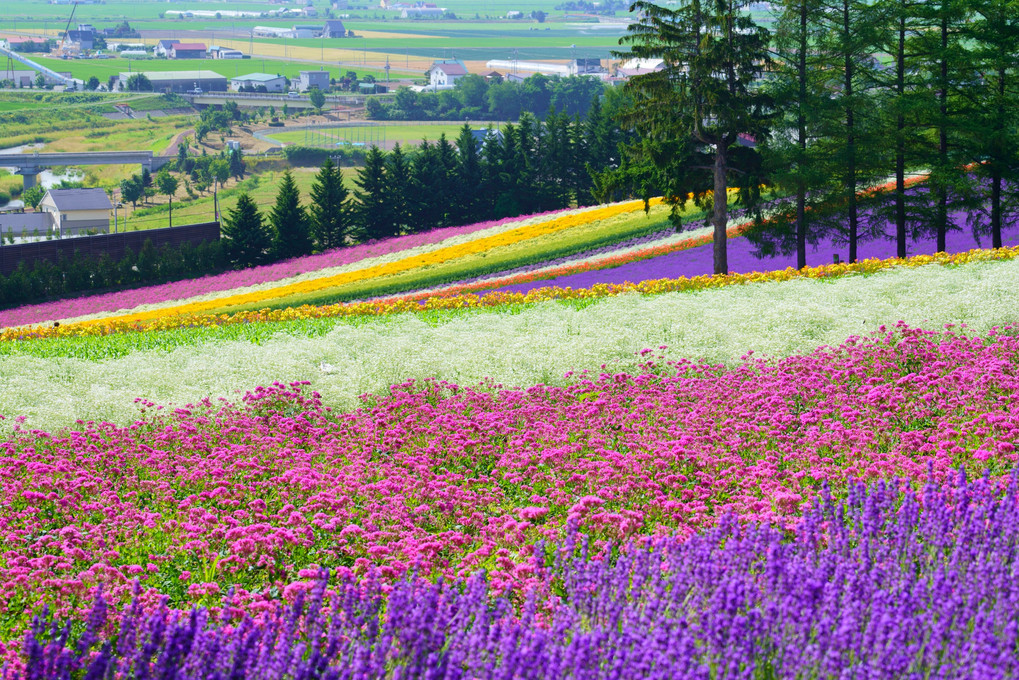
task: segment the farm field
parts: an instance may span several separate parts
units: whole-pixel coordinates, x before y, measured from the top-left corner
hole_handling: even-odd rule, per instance
[[[388,123],[357,125],[345,125],[332,128],[326,128],[319,126],[305,130],[297,130],[282,132],[268,131],[267,136],[282,144],[295,144],[305,146],[323,146],[353,144],[366,146],[375,145],[381,148],[391,148],[396,142],[402,145],[417,144],[424,140],[435,143],[443,132],[452,143],[463,127],[463,122],[412,124]],[[475,127],[490,126],[494,129],[498,129],[500,124],[496,122],[487,122],[475,123]]]
[[[170,71],[207,71],[230,78],[256,71],[282,74],[294,79],[299,78],[300,70],[318,70],[318,64],[313,64],[275,59],[225,60],[195,59],[168,60],[164,59],[137,59],[131,60],[116,58],[101,60],[65,60],[49,57],[38,57],[34,59],[40,64],[61,72],[70,72],[74,77],[86,80],[93,75],[105,83],[111,76],[119,76],[121,72]],[[360,69],[359,75],[372,75],[384,79],[384,71],[373,69]],[[331,77],[339,77],[347,70],[358,70],[355,68],[325,68],[330,71]]]
[[[359,67],[377,77],[384,76],[383,66],[389,62],[392,76],[420,76],[433,60],[454,57],[480,63],[492,59],[542,59],[565,60],[575,57],[608,59],[628,23],[624,20],[606,23],[575,21],[554,10],[551,4],[536,3],[502,10],[493,6],[476,13],[475,5],[457,21],[399,20],[397,12],[386,12],[373,7],[370,11],[352,12],[344,21],[356,36],[338,40],[304,39],[286,40],[253,38],[245,34],[257,25],[290,27],[296,20],[267,18],[249,19],[226,16],[221,20],[199,17],[184,19],[160,19],[155,15],[164,9],[154,5],[134,7],[81,6],[82,20],[112,21],[110,12],[123,10],[135,29],[145,32],[145,41],[151,44],[159,37],[189,37],[237,49],[267,62],[264,71],[289,75],[310,63],[336,67],[343,70]],[[15,29],[53,36],[61,27],[56,17],[64,11],[62,6],[40,5],[40,13],[22,14],[12,10],[0,15],[0,31]],[[103,79],[127,69],[126,60],[74,62],[61,62],[78,77],[88,68],[89,73]],[[543,10],[551,18],[540,24],[532,20],[506,21],[503,16],[509,11]],[[216,63],[219,69],[239,67]],[[222,73],[230,77],[240,73]]]

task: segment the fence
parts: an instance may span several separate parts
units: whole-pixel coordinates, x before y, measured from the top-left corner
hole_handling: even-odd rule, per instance
[[[121,259],[128,248],[138,254],[146,240],[151,240],[156,248],[165,245],[178,246],[188,243],[195,245],[200,243],[220,240],[220,226],[217,221],[176,227],[68,238],[0,246],[0,274],[6,276],[13,272],[22,260],[30,270],[39,259],[57,263],[61,255],[70,258],[76,250],[82,255],[96,258],[105,253],[115,261]]]

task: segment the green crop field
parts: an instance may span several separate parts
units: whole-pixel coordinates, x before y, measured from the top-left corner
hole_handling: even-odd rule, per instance
[[[388,146],[394,143],[407,144],[416,144],[426,139],[435,142],[443,132],[452,141],[465,123],[461,122],[437,123],[369,125],[359,125],[341,126],[325,129],[314,128],[276,133],[271,134],[272,139],[283,144],[294,144],[306,146],[326,147],[347,144]],[[491,123],[492,127],[499,128],[499,123]],[[474,125],[484,125],[488,123]]]
[[[59,72],[70,72],[73,77],[85,80],[94,75],[105,84],[110,76],[119,76],[121,72],[172,71],[206,71],[230,78],[254,72],[278,73],[293,79],[299,78],[300,70],[319,70],[320,64],[257,58],[240,60],[185,59],[179,60],[155,59],[63,59],[33,55],[35,62]],[[353,67],[324,67],[332,78],[340,78],[347,70],[353,70],[361,77],[370,74],[380,80],[385,80],[385,71]]]
[[[411,56],[430,59],[454,56],[470,60],[506,59],[514,49],[520,59],[587,57],[607,58],[625,29],[625,22],[597,23],[554,9],[557,0],[528,0],[524,5],[508,0],[453,0],[443,4],[457,14],[458,20],[426,21],[399,18],[399,12],[381,10],[376,3],[355,4],[343,14],[345,24],[357,37],[334,40],[310,39],[285,41],[290,47],[311,49],[316,54],[274,54],[272,48],[285,42],[278,39],[248,39],[246,35],[255,25],[289,27],[297,23],[319,23],[326,15],[328,4],[316,1],[319,18],[291,17],[233,17],[228,12],[273,10],[280,7],[263,4],[230,2],[213,5],[197,2],[165,3],[110,0],[104,5],[81,5],[76,9],[75,21],[90,21],[103,28],[127,19],[136,30],[143,31],[147,39],[158,37],[203,40],[208,44],[232,40],[243,41],[253,57],[270,56],[284,57],[284,66],[266,64],[265,71],[288,74],[294,65],[310,61],[345,64],[358,62],[357,54],[338,56],[337,52],[359,52],[364,66],[384,64],[388,55],[394,72],[402,66],[395,57],[405,55],[405,66],[416,72],[418,66],[409,63]],[[40,0],[29,0],[23,3],[0,3],[0,31],[15,30],[58,34],[63,28],[70,9],[65,5],[49,5]],[[540,8],[549,18],[541,24],[531,19],[508,20],[504,17],[510,9],[526,13]],[[184,18],[159,16],[165,11],[190,11],[225,12],[221,19],[203,16]],[[96,76],[113,74],[113,64],[93,68]],[[71,69],[77,77],[79,66]]]

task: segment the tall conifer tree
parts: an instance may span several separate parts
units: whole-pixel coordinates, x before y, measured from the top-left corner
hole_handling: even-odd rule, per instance
[[[330,158],[328,157],[317,174],[310,193],[311,202],[308,209],[314,246],[320,251],[344,246],[352,224],[352,207],[349,201],[349,192],[343,182],[342,174]]]
[[[224,218],[221,231],[224,239],[224,247],[228,260],[236,266],[250,266],[267,261],[272,244],[272,235],[257,207],[248,193],[241,193],[236,204]]]
[[[965,168],[972,160],[966,142],[970,116],[981,108],[971,97],[979,88],[974,89],[978,72],[968,45],[967,29],[970,0],[926,0],[913,5],[923,28],[913,39],[913,52],[917,54],[922,87],[920,91],[925,110],[923,125],[924,135],[920,166],[930,171],[924,194],[928,200],[926,215],[918,230],[922,235],[935,234],[938,252],[946,250],[947,231],[958,227],[949,217],[952,211],[972,209],[978,201],[972,174]]]
[[[419,225],[412,225],[412,212],[411,205],[412,183],[410,162],[399,143],[386,157],[385,188],[385,195],[390,205],[390,212],[393,220],[392,235],[397,235],[421,230]]]
[[[883,88],[882,107],[886,116],[882,126],[885,138],[892,141],[894,158],[894,188],[891,194],[891,218],[894,225],[897,257],[906,258],[909,227],[923,222],[922,214],[918,217],[913,207],[922,200],[923,194],[906,192],[906,167],[919,165],[923,141],[920,136],[924,117],[922,112],[923,82],[920,76],[919,62],[922,55],[915,54],[916,38],[925,32],[918,13],[923,3],[916,0],[879,0],[876,5],[878,26],[876,45],[892,56],[892,67],[888,72],[878,75]]]
[[[442,195],[444,182],[443,171],[437,148],[426,140],[420,144],[411,161],[408,210],[410,214],[410,223],[414,232],[428,231],[437,227],[442,223],[444,216],[444,200]]]
[[[728,273],[727,240],[729,189],[734,183],[739,185],[741,201],[751,208],[759,203],[759,179],[754,171],[758,160],[755,152],[740,144],[743,137],[762,138],[766,132],[768,100],[758,89],[758,81],[769,61],[769,32],[756,24],[749,14],[749,0],[680,0],[673,10],[646,0],[638,0],[630,8],[641,16],[620,41],[631,49],[616,55],[623,58],[664,59],[664,69],[631,78],[626,87],[633,96],[633,104],[625,120],[640,136],[641,142],[630,147],[631,152],[655,168],[660,184],[659,189],[675,207],[684,203],[688,194],[710,190],[712,199],[708,207],[714,229],[713,270],[716,274]],[[678,209],[672,214],[678,221]]]
[[[477,142],[469,126],[465,124],[460,130],[456,141],[455,178],[452,203],[454,207],[452,219],[455,223],[465,224],[475,217],[482,219],[481,200],[484,195],[482,184],[483,177]]]
[[[837,116],[826,117],[824,133],[819,142],[819,151],[828,155],[836,165],[840,180],[825,199],[826,204],[842,208],[830,216],[834,229],[842,232],[848,242],[848,258],[851,263],[857,261],[860,238],[874,237],[877,224],[862,225],[871,229],[861,232],[861,205],[860,191],[887,172],[886,156],[887,142],[880,134],[880,109],[876,96],[878,62],[874,56],[879,42],[877,18],[879,14],[868,0],[821,0],[813,16],[818,33],[817,48],[827,58],[821,68],[829,79],[828,86],[834,104],[840,112]]]
[[[374,145],[366,155],[364,165],[359,169],[355,184],[358,188],[355,192],[358,203],[356,211],[356,237],[361,242],[395,236],[395,222],[387,192],[386,159],[382,151]]]
[[[986,184],[986,199],[985,218],[978,221],[978,229],[990,232],[994,249],[1002,247],[1002,230],[1009,218],[1019,213],[1019,99],[1019,4],[1014,0],[977,0],[971,3],[975,18],[970,24],[979,71],[983,77],[980,86],[981,106],[975,110],[970,122],[974,131],[972,148],[975,158],[983,161],[976,166],[976,171]]]
[[[437,226],[445,227],[457,224],[453,218],[453,207],[456,201],[455,176],[457,165],[457,151],[443,132],[435,146],[436,155],[438,163],[438,170],[436,194],[439,207],[437,211],[438,219]]]
[[[752,232],[749,236],[762,252],[796,252],[798,269],[807,266],[806,249],[808,239],[816,242],[817,232],[811,229],[809,221],[813,212],[810,197],[831,180],[831,167],[817,150],[816,143],[821,133],[820,124],[826,114],[831,115],[830,98],[819,67],[821,60],[814,46],[818,38],[811,17],[818,4],[818,0],[784,0],[774,23],[773,54],[773,69],[767,82],[768,91],[775,103],[774,134],[762,141],[767,171],[771,182],[790,198],[779,205],[775,216],[766,227]]]
[[[307,213],[300,203],[300,194],[292,175],[289,170],[284,173],[279,186],[275,204],[269,215],[269,220],[273,233],[273,254],[276,259],[287,259],[311,253],[312,243]]]

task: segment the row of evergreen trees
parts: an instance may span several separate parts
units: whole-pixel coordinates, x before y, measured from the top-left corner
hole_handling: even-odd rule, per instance
[[[789,197],[786,224],[775,222],[758,236],[762,246],[796,251],[803,266],[806,242],[834,234],[848,242],[850,260],[855,260],[859,239],[882,236],[886,221],[893,225],[899,255],[905,255],[909,237],[932,236],[943,250],[947,231],[962,226],[951,214],[965,213],[976,231],[990,234],[993,247],[1001,246],[1001,227],[1019,215],[1019,17],[1014,0],[785,0],[771,3],[774,21],[765,27],[748,0],[715,3],[681,0],[669,8],[641,0],[634,5],[642,17],[622,40],[630,49],[619,56],[665,59],[665,69],[631,79],[626,88],[634,100],[624,123],[640,134],[611,180],[632,190],[682,197],[691,192],[704,194],[716,231],[715,272],[726,270],[724,243],[727,187],[738,186],[747,207],[759,206],[761,184],[770,184]],[[860,190],[891,177],[895,186],[882,206],[863,206]],[[908,174],[921,170],[931,174],[922,190],[907,190]]]
[[[595,203],[603,197],[592,173],[616,162],[621,135],[612,118],[622,101],[617,93],[593,104],[585,120],[552,111],[541,122],[529,113],[498,131],[489,131],[479,140],[466,124],[453,144],[442,135],[436,143],[426,141],[405,151],[398,144],[390,153],[372,147],[358,171],[353,193],[344,186],[340,170],[328,159],[316,176],[306,209],[291,173],[284,173],[274,205],[264,217],[251,197],[243,194],[224,220],[223,229],[228,255],[238,267],[279,260],[351,244],[440,228]]]
[[[23,259],[16,269],[7,276],[0,275],[0,309],[43,300],[72,296],[86,292],[96,292],[198,277],[226,269],[228,264],[220,241],[157,247],[147,238],[137,253],[128,247],[122,256],[116,259],[105,253],[97,258],[75,250],[71,256],[60,255],[57,261],[37,260],[30,266]]]

